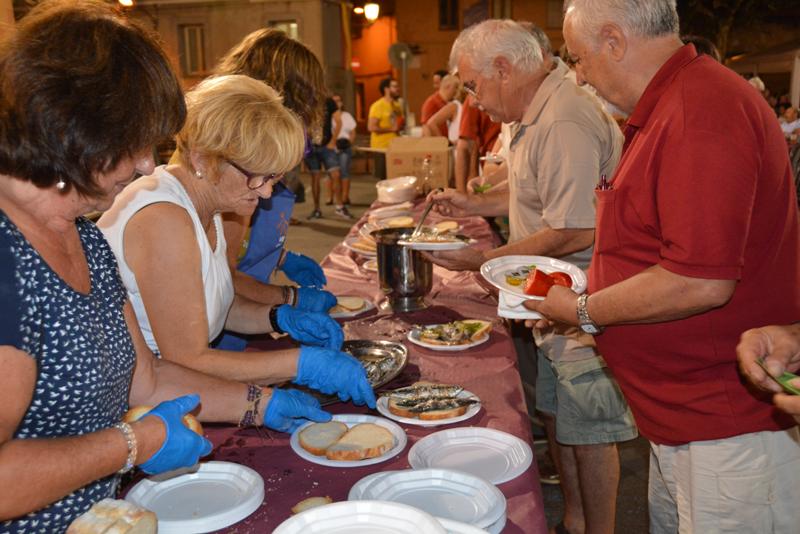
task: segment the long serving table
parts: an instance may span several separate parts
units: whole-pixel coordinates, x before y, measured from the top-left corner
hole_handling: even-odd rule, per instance
[[[430,306],[422,311],[395,314],[377,309],[343,323],[347,339],[385,339],[405,342],[409,356],[407,368],[387,388],[400,387],[421,379],[458,384],[480,397],[483,407],[477,416],[461,423],[430,428],[401,424],[407,434],[409,443],[403,452],[389,461],[359,468],[333,468],[310,463],[297,456],[290,448],[288,435],[260,430],[207,425],[206,432],[215,447],[210,459],[235,462],[249,466],[261,474],[265,483],[264,503],[248,518],[223,531],[230,533],[269,533],[291,515],[290,508],[303,499],[313,496],[329,496],[335,501],[345,501],[352,485],[365,476],[378,471],[409,469],[408,449],[419,440],[439,430],[461,426],[474,426],[499,429],[533,444],[512,342],[501,320],[496,317],[496,296],[481,284],[477,273],[458,273],[435,267],[433,287],[427,299]],[[460,318],[477,318],[494,321],[490,341],[462,352],[438,352],[425,349],[407,341],[404,337],[413,324],[441,323]],[[498,486],[507,499],[507,523],[503,532],[507,534],[547,533],[536,461],[519,477]],[[363,269],[366,258],[352,252],[340,244],[321,262],[328,279],[328,289],[337,295],[356,295],[367,298],[378,304],[382,298],[377,273]],[[464,228],[461,232],[478,240],[478,246],[493,247],[497,242],[487,223],[481,218],[458,219]],[[349,404],[338,403],[327,408],[333,413],[379,413]],[[351,228],[350,236],[354,236],[366,219],[366,215]],[[436,222],[437,216],[432,213],[429,218]],[[417,205],[414,210],[419,214],[421,206]]]

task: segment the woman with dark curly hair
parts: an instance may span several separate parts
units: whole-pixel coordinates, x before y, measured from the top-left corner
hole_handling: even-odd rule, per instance
[[[64,533],[72,521],[99,500],[114,496],[121,474],[136,466],[151,474],[191,465],[212,449],[209,441],[183,426],[182,415],[194,409],[201,420],[268,426],[283,430],[291,429],[300,418],[329,419],[313,398],[297,398],[298,393],[215,378],[153,357],[142,335],[118,271],[113,252],[98,229],[82,215],[91,211],[108,209],[117,194],[139,175],[154,172],[153,145],[179,131],[187,113],[179,84],[154,36],[100,0],[43,1],[19,22],[15,32],[5,34],[0,50],[0,370],[0,532]],[[158,405],[139,420],[131,424],[120,420],[130,405]]]
[[[273,272],[277,269],[299,285],[295,306],[305,311],[324,312],[330,308],[331,294],[321,290],[326,281],[323,271],[315,261],[308,257],[285,250],[284,245],[296,197],[292,192],[292,182],[299,182],[299,166],[286,175],[276,186],[271,199],[262,201],[251,218],[225,215],[225,237],[230,244],[228,254],[234,277],[235,293],[258,303],[275,305],[289,303],[287,296],[293,292],[269,283]],[[323,106],[327,92],[324,82],[324,72],[318,59],[306,46],[279,30],[264,28],[255,31],[248,35],[222,58],[215,70],[216,75],[241,74],[263,81],[282,94],[285,106],[299,116],[305,127],[308,139],[307,153],[314,141],[321,139],[324,114]],[[228,350],[244,350],[247,338],[227,331],[218,343],[218,347]]]

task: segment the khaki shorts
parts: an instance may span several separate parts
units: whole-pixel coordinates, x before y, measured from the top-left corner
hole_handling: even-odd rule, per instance
[[[629,408],[618,386],[600,356],[578,361],[554,362],[540,354],[538,360],[538,374],[536,382],[536,405],[538,410],[554,416],[556,425],[556,440],[565,445],[588,445],[626,441],[637,437],[638,432]]]

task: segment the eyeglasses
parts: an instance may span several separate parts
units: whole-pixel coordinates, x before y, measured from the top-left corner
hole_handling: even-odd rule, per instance
[[[266,182],[282,178],[284,173],[257,174],[246,170],[231,160],[224,160],[247,178],[247,185],[249,189],[254,190],[261,188]]]
[[[471,81],[463,82],[462,84],[463,88],[466,93],[474,98],[477,98],[477,83],[473,80]]]

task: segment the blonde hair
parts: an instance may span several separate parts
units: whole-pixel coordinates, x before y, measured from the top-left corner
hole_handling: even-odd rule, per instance
[[[302,124],[298,117],[282,105],[282,98],[276,91],[264,83],[244,75],[227,75],[206,79],[186,94],[187,118],[184,126],[176,137],[177,148],[173,157],[190,169],[194,170],[189,157],[190,151],[196,151],[213,160],[229,159],[250,171],[265,174],[287,172],[296,166],[302,157],[305,146],[305,137]]]

